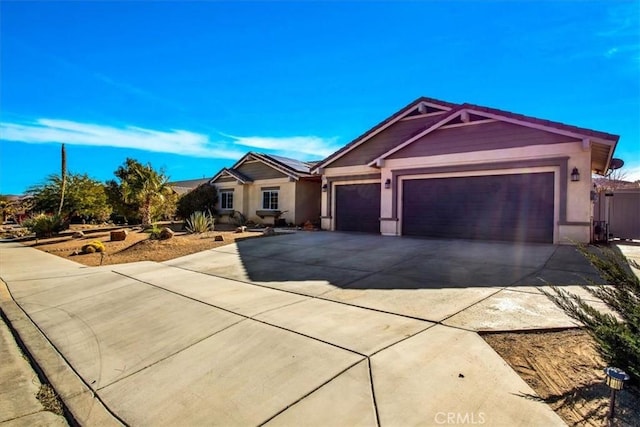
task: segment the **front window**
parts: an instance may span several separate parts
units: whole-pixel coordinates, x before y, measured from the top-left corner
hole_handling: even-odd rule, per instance
[[[229,191],[222,191],[220,194],[220,203],[221,209],[226,210],[232,210],[233,208],[233,192]]]
[[[262,209],[269,210],[278,210],[278,191],[263,191],[262,194],[263,196]]]

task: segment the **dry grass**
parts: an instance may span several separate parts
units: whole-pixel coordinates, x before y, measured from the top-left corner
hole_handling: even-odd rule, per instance
[[[46,411],[49,411],[61,416],[64,416],[63,411],[63,407],[61,402],[58,396],[55,391],[51,386],[47,384],[42,384],[36,396]]]

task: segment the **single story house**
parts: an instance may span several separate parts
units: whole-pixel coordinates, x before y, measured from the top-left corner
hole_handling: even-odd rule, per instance
[[[219,193],[218,212],[221,216],[220,223],[228,222],[235,211],[240,212],[247,219],[256,223],[269,224],[285,223],[298,225],[306,222],[319,223],[320,213],[321,177],[309,173],[313,163],[262,153],[249,152],[231,167],[220,170],[209,182],[217,188]]]
[[[406,235],[451,238],[556,243],[589,242],[593,233],[592,173],[603,174],[608,170],[619,136],[471,104],[456,104],[431,98],[421,97],[392,115],[313,167],[311,171],[322,176],[322,228],[329,230],[362,231],[392,236]]]

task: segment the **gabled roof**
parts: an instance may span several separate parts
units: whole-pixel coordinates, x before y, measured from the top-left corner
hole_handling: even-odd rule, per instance
[[[445,112],[458,106],[449,102],[426,97],[420,97],[407,105],[391,116],[382,121],[335,152],[323,160],[318,162],[312,167],[311,172],[315,172],[320,168],[325,166],[353,149],[378,133],[409,114],[422,104],[430,105],[441,109]]]
[[[285,157],[262,153],[248,152],[230,168],[223,168],[208,182],[212,183],[225,174],[235,179],[241,183],[245,183],[252,182],[252,179],[242,174],[238,170],[246,161],[257,160],[293,179],[297,180],[303,177],[311,177],[310,169],[314,162],[305,162]]]
[[[270,154],[260,153],[248,153],[268,163],[271,163],[283,168],[287,169],[289,172],[296,173],[300,175],[309,175],[311,166],[309,163],[290,158]]]
[[[479,116],[543,130],[548,132],[560,134],[583,140],[585,144],[591,144],[593,169],[600,173],[605,173],[608,167],[619,136],[607,133],[542,119],[497,109],[468,103],[460,104],[447,103],[427,98],[419,98],[413,102],[331,155],[314,167],[314,171],[321,167],[325,167],[342,155],[363,143],[377,132],[391,125],[409,114],[419,105],[423,102],[427,102],[447,107],[447,111],[443,114],[434,116],[432,120],[428,121],[423,128],[413,134],[405,141],[399,141],[398,145],[369,162],[369,166],[373,166],[383,159],[459,117],[468,113]]]
[[[224,175],[227,175],[235,179],[239,182],[243,184],[245,183],[252,182],[252,180],[239,172],[235,170],[227,168],[224,168],[218,172],[214,177],[209,180],[209,183],[212,184],[220,177]]]
[[[178,195],[182,195],[187,193],[203,184],[207,183],[211,180],[207,178],[203,178],[201,179],[196,179],[179,181],[169,182],[168,186],[172,188],[174,192],[178,194]]]

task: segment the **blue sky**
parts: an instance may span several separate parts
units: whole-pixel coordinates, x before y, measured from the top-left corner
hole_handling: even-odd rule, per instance
[[[453,102],[468,102],[621,135],[616,155],[626,160],[627,177],[640,180],[640,1],[607,1],[600,2],[440,1],[408,2],[165,2],[137,1],[115,2],[0,2],[0,194],[17,194],[59,170],[60,142],[67,142],[68,170],[102,180],[113,179],[113,171],[129,156],[165,169],[173,181],[209,177],[250,150],[278,154],[306,160],[323,158],[421,95]]]

